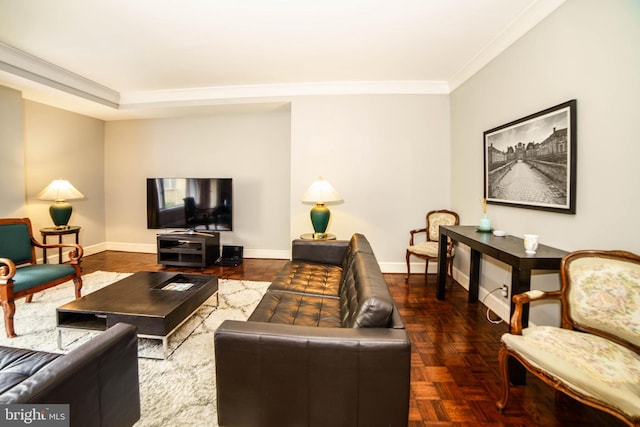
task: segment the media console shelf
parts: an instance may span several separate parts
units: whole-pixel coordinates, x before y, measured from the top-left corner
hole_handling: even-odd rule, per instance
[[[157,237],[157,263],[166,266],[205,267],[213,263],[220,257],[220,243],[219,232],[211,231],[193,231],[195,232],[173,233],[159,234]]]

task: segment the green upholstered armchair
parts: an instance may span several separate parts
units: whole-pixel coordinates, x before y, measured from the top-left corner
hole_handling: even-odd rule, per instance
[[[501,411],[505,408],[509,396],[508,357],[514,357],[530,372],[554,388],[587,405],[600,409],[617,417],[632,426],[640,426],[640,256],[624,251],[578,251],[564,256],[561,265],[561,290],[550,292],[534,290],[512,297],[516,306],[511,321],[511,332],[502,336],[499,357],[503,386],[503,394],[496,407]],[[560,299],[562,309],[561,327],[541,326],[522,327],[521,316],[523,304],[544,299]]]
[[[60,243],[44,245],[36,241],[33,237],[31,222],[28,218],[11,218],[9,219],[0,219],[0,301],[4,312],[5,328],[8,337],[16,337],[14,327],[15,299],[25,297],[29,303],[35,293],[73,279],[75,286],[75,297],[80,298],[82,284],[80,262],[84,250],[80,245]],[[70,247],[74,248],[69,253],[70,262],[63,264],[36,264],[35,247],[44,248],[55,248]]]

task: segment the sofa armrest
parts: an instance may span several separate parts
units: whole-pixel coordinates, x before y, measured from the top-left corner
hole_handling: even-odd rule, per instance
[[[313,262],[316,263],[336,265],[341,266],[350,241],[342,240],[309,240],[297,239],[292,241],[292,260]]]
[[[79,347],[60,357],[27,379],[1,395],[0,403],[63,404],[70,404],[70,417],[74,425],[83,426],[97,425],[104,426],[132,426],[140,417],[140,403],[138,369],[136,327],[120,322]]]
[[[258,426],[263,425],[307,425],[362,426],[380,425],[403,426],[407,423],[409,398],[411,345],[406,330],[386,328],[324,328],[226,320],[215,332],[215,350],[217,385],[218,418],[220,425]]]

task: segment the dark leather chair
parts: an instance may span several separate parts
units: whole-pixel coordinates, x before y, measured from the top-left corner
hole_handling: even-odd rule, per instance
[[[22,297],[26,297],[26,302],[31,302],[33,294],[73,279],[75,286],[75,298],[79,298],[81,294],[82,283],[80,261],[83,254],[83,249],[80,245],[62,243],[45,245],[38,242],[33,237],[31,221],[27,218],[0,219],[0,300],[4,313],[5,326],[7,337],[16,337],[14,326],[15,300]],[[35,248],[41,248],[52,249],[68,247],[73,249],[69,253],[70,263],[60,264],[37,264]]]
[[[19,348],[0,346],[0,405],[40,405],[63,404],[69,405],[70,426],[79,426],[126,427],[134,425],[140,417],[140,396],[138,358],[138,341],[135,326],[123,323],[119,323],[66,354],[59,354]]]

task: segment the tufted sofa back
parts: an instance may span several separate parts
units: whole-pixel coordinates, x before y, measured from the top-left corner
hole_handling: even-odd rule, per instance
[[[351,238],[347,247],[343,258],[342,265],[343,271],[349,270],[354,259],[357,253],[364,253],[373,254],[373,250],[370,244],[364,235],[356,233]]]
[[[353,253],[349,265],[343,271],[340,287],[340,314],[342,327],[354,328],[381,327],[389,327],[394,309],[394,304],[375,256],[371,253],[359,251]]]

